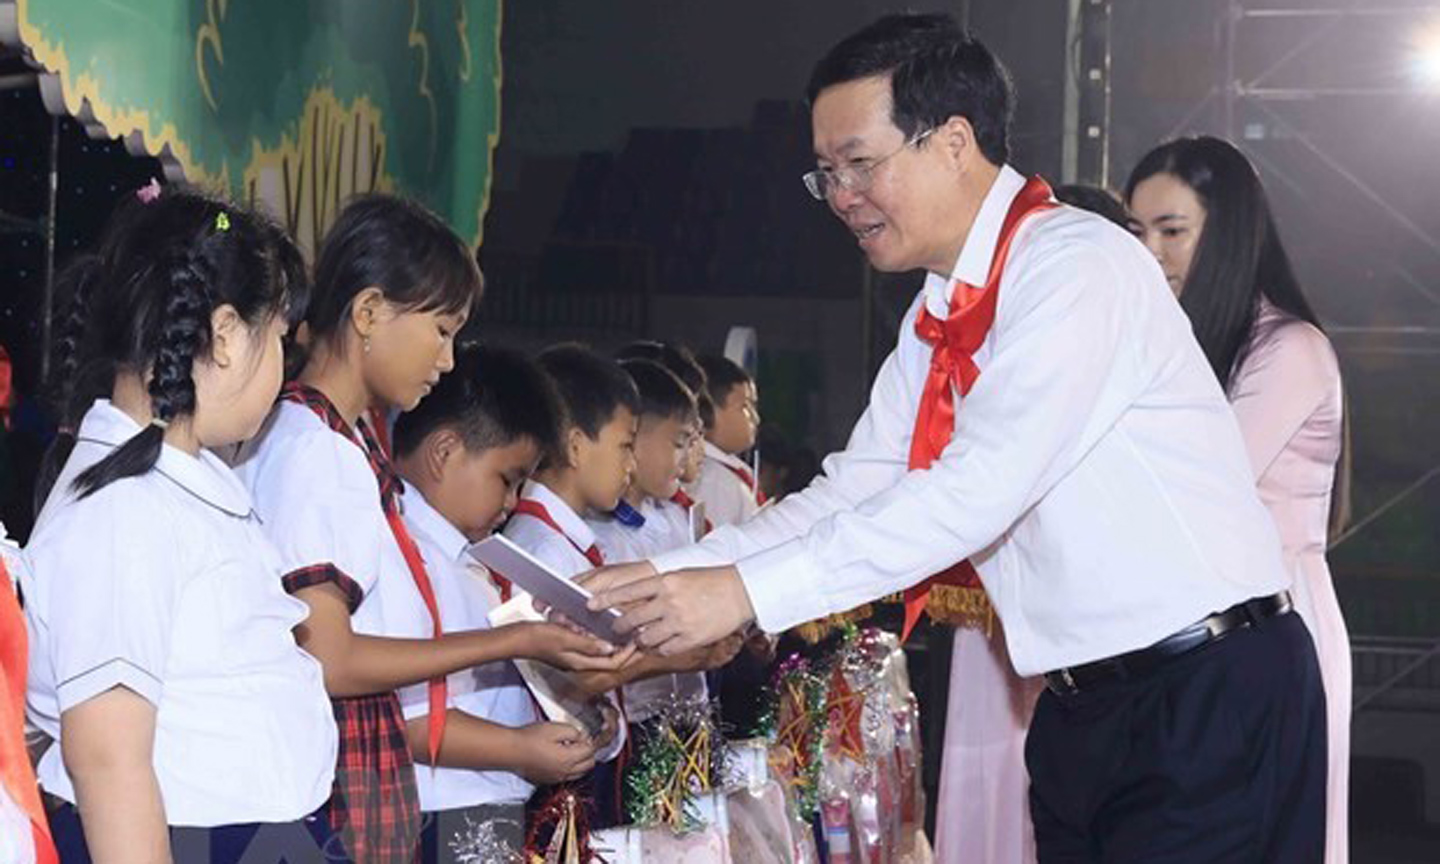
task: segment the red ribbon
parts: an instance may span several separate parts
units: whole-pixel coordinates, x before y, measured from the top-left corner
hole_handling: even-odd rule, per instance
[[[432,619],[432,634],[435,639],[441,639],[443,632],[437,600],[420,552],[397,510],[387,509],[386,516],[393,535],[402,552],[413,579]],[[427,720],[427,746],[432,766],[438,765],[438,755],[443,737],[448,707],[448,682],[446,676],[441,675],[430,679],[427,683],[429,714]]]
[[[754,476],[748,469],[731,465],[725,463],[721,463],[723,466],[741,480],[754,495],[758,504],[763,506],[767,501],[767,497],[759,487]]]
[[[539,502],[528,499],[521,499],[517,504],[513,512],[517,514],[525,514],[538,519],[563,537],[596,568],[604,566],[605,562],[602,554],[597,545],[593,544],[583,550],[557,523],[544,505]]]
[[[1058,206],[1048,185],[1039,176],[1030,178],[1010,206],[1002,225],[985,285],[979,287],[956,281],[950,301],[948,315],[943,321],[934,317],[922,303],[915,325],[918,339],[932,346],[931,360],[918,410],[908,462],[909,471],[928,469],[951,442],[955,430],[956,393],[967,396],[981,372],[973,358],[993,326],[998,302],[998,290],[1013,239],[1021,223],[1030,215]],[[902,640],[906,640],[925,608],[932,587],[937,584],[984,590],[977,573],[968,560],[963,560],[905,591],[905,617]]]

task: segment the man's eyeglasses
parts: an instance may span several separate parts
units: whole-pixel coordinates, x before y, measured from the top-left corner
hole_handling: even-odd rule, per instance
[[[888,160],[910,147],[917,147],[934,132],[933,128],[918,134],[893,151],[875,160],[858,162],[835,168],[816,169],[805,174],[801,178],[809,193],[817,200],[823,201],[841,189],[860,194],[871,188],[876,170]]]

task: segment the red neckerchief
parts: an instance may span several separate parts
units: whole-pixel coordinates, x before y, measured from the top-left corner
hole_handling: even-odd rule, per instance
[[[759,487],[754,476],[748,469],[721,462],[724,467],[738,477],[755,496],[757,503],[763,506],[767,501],[767,497]]]
[[[1058,206],[1048,185],[1039,176],[1030,178],[1010,206],[1002,225],[985,285],[978,287],[956,281],[945,320],[935,318],[922,303],[915,325],[918,339],[934,348],[919,406],[908,462],[909,471],[928,469],[953,439],[958,392],[962,397],[970,392],[981,371],[972,358],[993,326],[997,308],[999,286],[1012,242],[1021,223],[1030,215]],[[968,560],[963,560],[905,591],[905,617],[902,641],[907,637],[923,611],[934,583],[984,590],[977,573]]]
[[[530,499],[521,499],[517,503],[513,513],[528,515],[538,519],[563,537],[596,568],[604,566],[605,562],[602,554],[597,545],[592,543],[588,549],[582,549],[576,541],[567,534],[552,517],[545,505]]]
[[[399,505],[399,497],[404,487],[391,463],[387,452],[362,418],[357,423],[359,438],[328,398],[321,391],[298,382],[290,382],[283,387],[279,399],[303,405],[313,411],[333,430],[342,435],[363,450],[379,484],[381,505],[392,533],[432,620],[432,637],[438,640],[444,634],[435,594],[418,547],[404,524]],[[427,719],[427,745],[432,767],[438,764],[438,754],[443,736],[448,706],[448,681],[442,674],[427,681],[429,715]]]

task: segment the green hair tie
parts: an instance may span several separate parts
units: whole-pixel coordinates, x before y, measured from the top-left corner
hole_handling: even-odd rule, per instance
[[[230,221],[228,215],[225,211],[221,211],[216,215],[214,226],[216,231],[225,232],[229,230],[230,226]]]

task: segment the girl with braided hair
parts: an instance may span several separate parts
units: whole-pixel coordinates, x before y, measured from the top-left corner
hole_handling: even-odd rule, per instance
[[[59,357],[68,419],[80,418],[51,460],[61,466],[25,553],[30,566],[21,579],[32,642],[27,700],[31,720],[54,740],[39,760],[39,782],[59,802],[50,819],[61,861],[156,861],[320,860],[327,825],[315,815],[329,797],[337,742],[318,662],[299,648],[292,630],[306,618],[307,608],[280,587],[280,557],[263,535],[249,494],[215,452],[256,434],[282,382],[282,338],[293,316],[305,308],[308,287],[299,253],[279,228],[260,216],[207,195],[182,191],[121,205],[97,253],[82,260],[71,278],[78,291]]]

